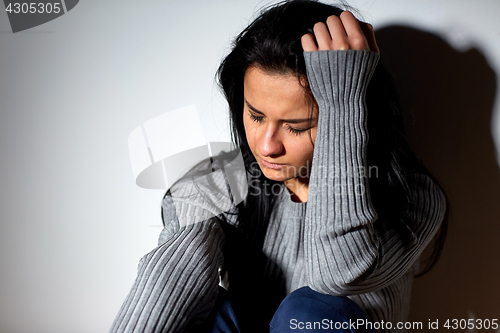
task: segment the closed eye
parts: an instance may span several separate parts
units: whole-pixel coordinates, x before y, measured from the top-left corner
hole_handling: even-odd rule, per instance
[[[292,126],[287,125],[288,131],[293,134],[298,136],[299,135],[305,132],[306,131],[308,130],[304,129],[297,129],[290,127]]]
[[[259,117],[254,115],[251,113],[249,113],[251,120],[252,120],[259,123],[262,122],[263,118],[264,117]]]

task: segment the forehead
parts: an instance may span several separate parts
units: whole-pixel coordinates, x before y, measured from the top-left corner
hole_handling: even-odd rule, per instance
[[[258,67],[252,66],[247,69],[244,79],[244,96],[246,101],[257,110],[269,117],[290,118],[307,117],[311,106],[306,91],[299,81],[297,76],[290,74],[279,74],[266,71]]]

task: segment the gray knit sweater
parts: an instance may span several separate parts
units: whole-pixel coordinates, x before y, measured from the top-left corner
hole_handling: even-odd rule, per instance
[[[347,296],[359,305],[373,321],[396,324],[407,320],[412,280],[418,265],[418,257],[438,229],[445,212],[445,198],[439,187],[426,175],[414,175],[413,181],[421,184],[421,190],[411,194],[414,210],[396,232],[391,222],[379,218],[371,202],[367,177],[359,176],[359,170],[368,170],[366,155],[368,136],[366,125],[365,91],[378,60],[378,55],[367,51],[320,51],[304,53],[309,83],[319,107],[319,119],[310,179],[308,201],[304,203],[293,202],[288,192],[282,187],[263,241],[254,255],[242,257],[238,266],[242,271],[229,272],[229,291],[233,293],[254,327],[261,327],[258,320],[267,323],[283,296],[305,285],[320,293]],[[109,332],[183,332],[198,325],[209,315],[218,293],[219,271],[224,262],[223,244],[236,244],[227,240],[239,226],[231,194],[227,195],[227,178],[238,179],[242,174],[227,175],[228,171],[222,168],[215,172],[205,173],[204,178],[186,177],[171,188],[162,205],[165,225],[159,240],[159,246],[141,259],[136,280]],[[238,260],[238,251],[225,248],[224,253],[231,253]],[[213,167],[209,161],[201,166],[211,172]],[[393,328],[390,332],[405,331]]]

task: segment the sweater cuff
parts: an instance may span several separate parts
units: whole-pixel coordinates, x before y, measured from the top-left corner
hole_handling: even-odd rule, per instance
[[[326,51],[304,52],[304,56],[309,84],[318,105],[328,108],[333,105],[340,105],[359,100],[363,95],[379,60],[380,56],[374,52],[361,50],[349,50],[345,51],[335,50]]]

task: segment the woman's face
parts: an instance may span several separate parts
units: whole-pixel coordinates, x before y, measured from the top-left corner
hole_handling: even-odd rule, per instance
[[[318,107],[313,107],[312,122],[310,113],[311,105],[306,96],[304,89],[299,82],[297,76],[271,73],[264,71],[258,67],[252,66],[247,69],[244,79],[244,104],[243,115],[246,137],[251,150],[257,161],[261,170],[268,179],[286,182],[304,181],[308,179],[313,156],[313,145],[317,131]]]

